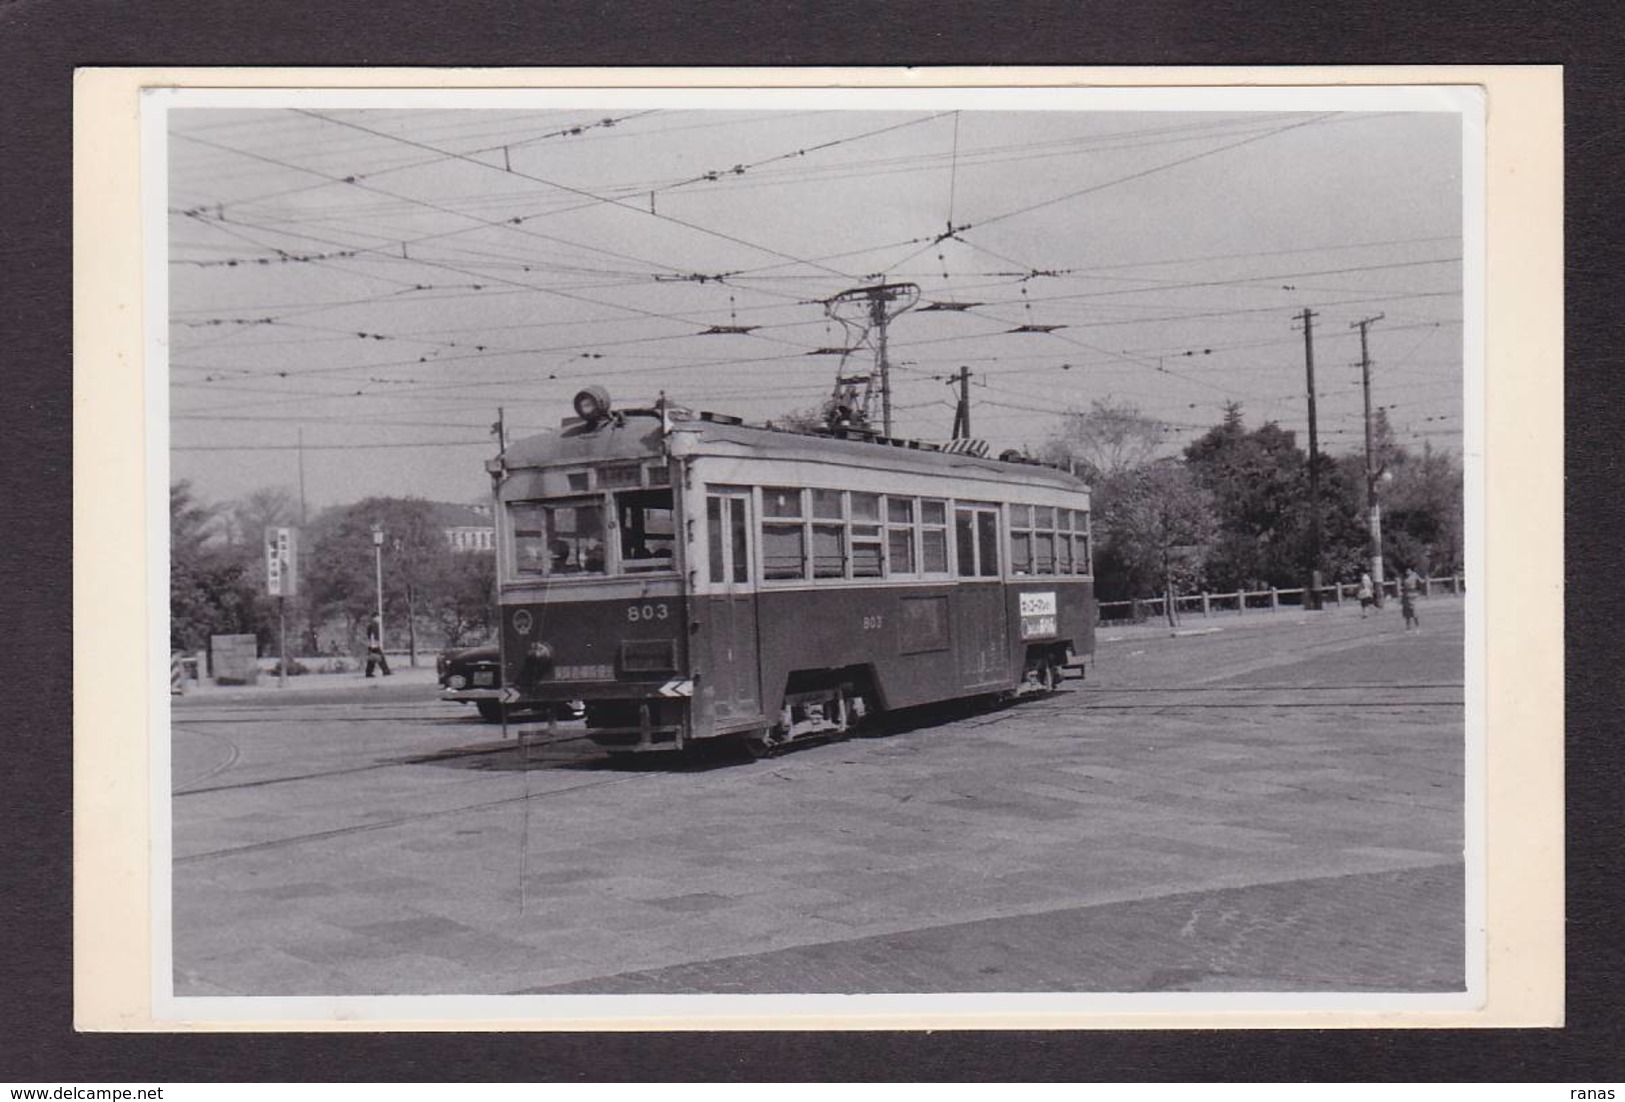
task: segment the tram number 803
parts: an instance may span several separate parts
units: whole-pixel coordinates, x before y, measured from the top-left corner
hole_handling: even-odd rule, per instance
[[[627,608],[627,615],[629,622],[664,620],[669,619],[669,608],[667,604],[655,604],[632,605]]]

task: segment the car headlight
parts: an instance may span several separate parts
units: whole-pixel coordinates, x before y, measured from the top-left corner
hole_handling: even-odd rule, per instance
[[[468,683],[466,678],[459,674],[448,677],[447,684],[449,688],[455,690],[464,688]]]

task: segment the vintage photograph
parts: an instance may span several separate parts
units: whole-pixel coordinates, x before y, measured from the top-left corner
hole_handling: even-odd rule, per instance
[[[176,90],[145,106],[162,191],[146,197],[168,331],[151,365],[167,405],[169,695],[155,985],[181,1006],[288,998],[620,996],[627,1013],[660,996],[921,996],[944,1008],[1010,995],[1079,1000],[1229,997],[1239,1006],[1471,1006],[1482,984],[1482,826],[1473,815],[1472,646],[1480,557],[1473,511],[1482,201],[1467,165],[1481,153],[1482,100],[1464,91],[1392,88],[973,92],[595,91],[467,94]]]

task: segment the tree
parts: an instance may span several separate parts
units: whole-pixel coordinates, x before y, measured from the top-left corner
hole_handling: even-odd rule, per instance
[[[222,518],[228,525],[227,542],[258,546],[263,537],[264,530],[269,527],[291,526],[298,523],[298,503],[293,493],[282,488],[266,487],[254,491],[232,504]]]
[[[1163,442],[1164,425],[1144,415],[1132,404],[1096,400],[1088,411],[1070,410],[1064,416],[1060,430],[1041,445],[1040,456],[1045,461],[1060,466],[1069,466],[1088,482],[1096,483],[1119,473],[1141,467],[1151,459]]]
[[[771,426],[794,432],[813,433],[826,429],[830,423],[829,418],[830,403],[826,402],[818,405],[785,412],[768,422]]]
[[[1383,536],[1385,561],[1392,561],[1394,574],[1410,568],[1426,575],[1450,574],[1463,568],[1463,475],[1459,463],[1449,454],[1437,451],[1425,442],[1420,456],[1400,450],[1388,466],[1388,475],[1380,489],[1383,511]]]
[[[1295,434],[1270,422],[1249,433],[1244,426],[1239,405],[1227,405],[1224,420],[1185,449],[1186,461],[1198,484],[1212,496],[1219,527],[1205,564],[1208,584],[1216,589],[1298,584],[1307,560],[1307,456],[1296,444]]]
[[[212,634],[264,634],[270,622],[256,571],[257,554],[228,546],[217,538],[221,533],[220,510],[195,498],[189,481],[181,480],[170,485],[170,647],[188,651],[204,648]]]
[[[493,550],[456,551],[445,558],[440,578],[435,579],[433,598],[429,607],[429,614],[447,646],[454,647],[491,637],[496,625],[494,615],[496,579],[496,556]]]
[[[1166,594],[1165,611],[1171,624],[1177,621],[1173,597],[1199,579],[1202,555],[1216,528],[1210,499],[1184,464],[1170,458],[1120,472],[1106,479],[1096,508],[1097,528],[1104,541],[1102,551],[1119,580],[1133,595],[1160,591]]]
[[[312,528],[307,579],[310,595],[320,616],[343,616],[350,646],[354,648],[362,626],[377,606],[373,525],[380,525],[384,537],[381,550],[386,630],[404,629],[415,656],[418,613],[426,613],[437,596],[437,579],[444,578],[446,558],[453,554],[442,530],[435,522],[431,503],[417,498],[374,497],[324,514]]]

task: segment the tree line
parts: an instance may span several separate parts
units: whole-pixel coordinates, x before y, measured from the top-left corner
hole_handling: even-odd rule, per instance
[[[1325,584],[1356,580],[1369,566],[1368,482],[1374,482],[1380,507],[1385,574],[1391,578],[1411,569],[1424,576],[1447,576],[1463,567],[1463,474],[1458,460],[1425,444],[1419,453],[1399,446],[1382,411],[1372,417],[1372,464],[1368,481],[1365,453],[1318,457],[1320,554],[1314,562],[1308,455],[1291,432],[1270,421],[1250,430],[1238,404],[1228,404],[1220,421],[1172,457],[1161,456],[1165,427],[1127,403],[1095,402],[1090,409],[1069,412],[1039,452],[1044,460],[1072,469],[1093,485],[1096,594],[1103,602],[1174,594],[1299,587],[1317,567]]]
[[[290,598],[286,609],[289,654],[356,654],[364,645],[366,620],[377,609],[375,555],[381,555],[385,623],[390,649],[426,650],[486,638],[494,626],[495,552],[488,550],[454,550],[429,501],[408,497],[370,497],[353,504],[325,510],[301,530],[298,597]],[[298,524],[299,508],[290,492],[273,488],[258,490],[239,500],[212,504],[201,500],[186,480],[170,486],[170,647],[189,652],[204,648],[212,634],[258,635],[262,653],[275,653],[278,629],[278,601],[266,594],[264,529]],[[384,542],[375,550],[373,525],[381,527]]]

